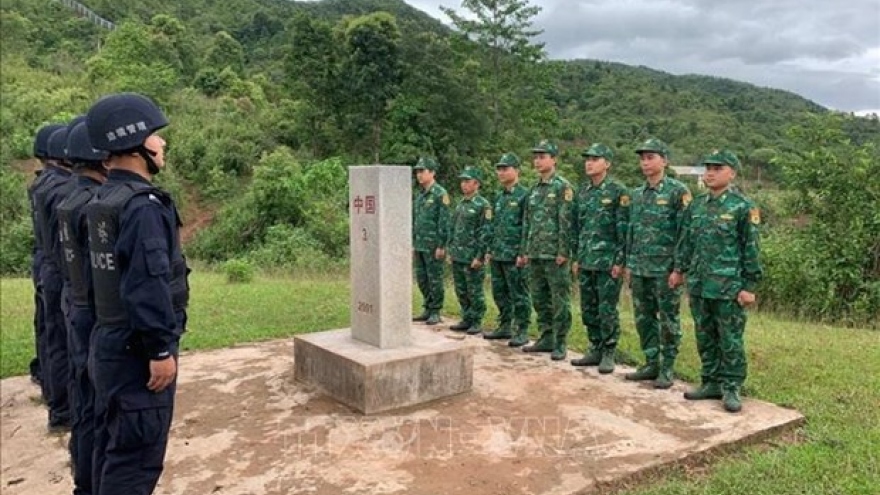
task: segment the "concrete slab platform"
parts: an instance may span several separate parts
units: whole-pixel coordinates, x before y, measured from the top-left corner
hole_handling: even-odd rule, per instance
[[[550,361],[546,355],[526,355],[499,343],[467,336],[467,342],[475,347],[473,392],[388,414],[364,416],[309,387],[293,381],[293,339],[207,352],[184,354],[174,424],[165,471],[155,494],[285,495],[392,494],[428,495],[447,494],[542,494],[561,495],[590,493],[602,483],[623,480],[718,449],[761,438],[802,423],[799,412],[748,399],[741,414],[726,414],[718,401],[693,403],[683,400],[684,383],[663,392],[624,381],[622,367],[608,377]],[[45,410],[34,402],[38,390],[24,376],[0,381],[0,484],[4,495],[39,495],[70,492],[64,439],[45,435]],[[439,331],[444,338],[461,339],[462,335]]]
[[[445,338],[423,327],[415,327],[410,333],[410,344],[402,347],[380,348],[353,338],[350,329],[340,329],[297,336],[294,340],[294,376],[297,381],[316,386],[335,399],[365,414],[389,411],[452,396],[470,391],[473,383],[473,346]]]

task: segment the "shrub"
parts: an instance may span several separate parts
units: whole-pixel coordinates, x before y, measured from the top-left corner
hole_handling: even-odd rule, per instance
[[[256,266],[266,269],[280,268],[313,271],[320,271],[334,266],[334,260],[322,251],[320,242],[311,237],[303,228],[297,228],[284,224],[278,224],[270,227],[262,244],[251,252],[248,257]]]
[[[248,283],[252,281],[254,277],[254,266],[248,260],[242,259],[233,259],[226,262],[222,265],[222,270],[225,275],[229,283]]]

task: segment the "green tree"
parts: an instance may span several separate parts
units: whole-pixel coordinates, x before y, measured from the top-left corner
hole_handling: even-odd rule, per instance
[[[244,51],[240,43],[225,31],[220,31],[214,35],[210,46],[207,51],[202,67],[214,69],[218,71],[228,68],[240,75],[244,72],[245,56]]]
[[[550,107],[544,100],[545,93],[550,85],[550,65],[541,63],[546,59],[543,44],[534,39],[543,32],[532,27],[533,19],[542,9],[530,4],[528,0],[462,0],[461,6],[471,14],[460,14],[449,7],[440,7],[461,33],[482,48],[480,59],[485,66],[483,72],[483,93],[488,101],[491,120],[491,139],[496,140],[500,137],[505,146],[513,145],[512,141],[523,140],[522,130],[541,128],[537,133],[548,132],[547,125],[556,119],[545,111]]]
[[[161,100],[168,98],[173,89],[179,86],[182,65],[180,54],[171,48],[175,45],[170,34],[162,29],[168,27],[168,23],[161,24],[157,30],[150,26],[128,21],[124,23],[108,35],[104,45],[100,51],[87,62],[89,80],[93,85],[106,92],[127,90],[144,93]]]
[[[384,122],[390,102],[398,95],[402,76],[402,65],[400,55],[400,33],[395,19],[390,13],[378,12],[349,20],[344,26],[343,34],[345,58],[342,63],[341,74],[344,84],[348,112],[351,116],[347,131],[358,141],[363,141],[365,136],[373,159],[377,164],[380,160]],[[363,128],[369,129],[370,133],[364,136]]]
[[[812,268],[812,299],[803,299],[804,286],[790,286],[794,293],[776,295],[794,307],[807,306],[812,316],[876,324],[880,315],[880,210],[876,205],[880,204],[880,160],[874,143],[855,144],[843,133],[846,117],[838,115],[805,116],[800,124],[791,129],[792,148],[775,159],[784,168],[787,184],[798,194],[794,210],[800,213],[802,226],[792,234],[787,249],[803,256],[797,263],[787,263],[784,257],[774,265],[777,270],[796,271]],[[785,276],[771,271],[771,279]]]
[[[305,14],[300,13],[295,15],[288,28],[287,53],[284,63],[286,75],[285,84],[290,94],[298,97],[297,105],[288,105],[288,108],[295,109],[297,120],[305,124],[295,126],[299,142],[307,143],[313,156],[323,156],[329,153],[333,138],[329,123],[340,127],[344,121],[342,110],[342,81],[339,75],[340,53],[340,46],[335,40],[332,27],[329,23],[315,19]]]
[[[443,165],[440,171],[440,179],[446,183],[450,180],[457,181],[458,166],[467,158],[479,151],[488,137],[489,123],[479,88],[478,66],[467,63],[467,56],[456,52],[449,38],[428,32],[404,39],[402,45],[404,63],[404,75],[400,94],[391,105],[388,117],[388,136],[383,153],[385,158],[395,163],[413,163],[419,155],[429,154],[437,157]]]

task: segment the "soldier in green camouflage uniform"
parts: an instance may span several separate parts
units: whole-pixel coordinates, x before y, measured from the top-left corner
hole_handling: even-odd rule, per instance
[[[443,273],[450,218],[450,200],[446,190],[435,181],[435,176],[438,165],[434,159],[422,157],[414,168],[420,188],[413,205],[413,231],[414,265],[417,283],[424,300],[424,310],[422,314],[415,317],[413,321],[424,321],[431,326],[440,322],[440,313],[444,300],[444,288]]]
[[[681,236],[684,213],[691,200],[690,192],[684,184],[665,175],[669,150],[665,143],[657,139],[649,139],[636,148],[646,182],[633,191],[626,259],[627,275],[630,279],[636,324],[642,350],[646,359],[646,364],[633,373],[625,375],[627,380],[654,380],[654,387],[664,389],[673,385],[673,370],[681,339],[680,318],[680,306],[681,286],[671,284],[675,250]]]
[[[756,286],[763,276],[759,257],[758,226],[760,222],[760,212],[750,200],[729,185],[741,168],[737,156],[726,150],[708,155],[703,162],[706,167],[705,182],[710,192],[697,198],[689,209],[685,224],[685,234],[678,248],[675,273],[686,275],[692,315],[695,323],[697,345],[702,364],[702,384],[700,388],[685,393],[685,398],[692,400],[722,399],[726,411],[737,412],[741,409],[739,391],[746,377],[747,365],[743,342],[746,319],[745,307],[754,303]]]
[[[459,176],[462,192],[464,196],[455,209],[447,245],[451,260],[455,291],[461,307],[462,321],[450,327],[453,331],[465,331],[469,334],[478,334],[482,332],[481,326],[486,310],[484,291],[485,270],[484,265],[491,233],[492,211],[490,203],[478,193],[483,176],[480,170],[469,166],[464,169]]]
[[[571,269],[579,278],[581,312],[590,346],[583,358],[571,360],[573,366],[599,366],[598,371],[604,374],[614,372],[614,356],[620,333],[618,306],[623,273],[626,239],[628,229],[630,200],[629,191],[623,184],[608,177],[607,173],[613,159],[613,150],[600,143],[595,143],[581,154],[585,159],[585,171],[588,178],[575,195],[573,220],[572,251],[576,257]]]
[[[531,315],[531,303],[528,291],[526,269],[516,265],[516,257],[521,251],[522,233],[528,190],[519,183],[520,160],[514,153],[505,153],[496,165],[496,170],[502,189],[495,202],[493,226],[493,231],[488,258],[491,264],[492,294],[499,311],[499,326],[495,331],[484,335],[485,339],[510,339],[507,344],[512,347],[518,347],[528,343],[527,333]]]
[[[535,344],[522,348],[526,352],[551,352],[551,360],[565,360],[567,348],[567,335],[572,323],[570,301],[572,277],[570,272],[572,207],[574,193],[571,184],[556,173],[557,146],[549,141],[543,140],[533,148],[533,162],[540,176],[538,183],[533,186],[528,197],[523,234],[522,252],[517,261],[518,266],[529,265],[531,294],[541,336]]]

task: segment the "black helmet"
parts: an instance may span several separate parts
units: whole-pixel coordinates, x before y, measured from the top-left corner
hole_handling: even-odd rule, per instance
[[[78,124],[84,122],[86,118],[85,115],[78,115],[70,120],[67,124],[67,128],[71,129]]]
[[[67,144],[68,126],[63,126],[52,133],[49,137],[47,144],[47,158],[57,160],[67,160]]]
[[[69,161],[74,162],[99,162],[105,160],[109,154],[105,151],[98,150],[93,148],[89,140],[87,123],[81,122],[74,126],[68,127],[69,131],[67,137],[67,156]]]
[[[37,132],[34,140],[33,151],[33,156],[36,158],[48,158],[48,140],[52,133],[66,126],[63,124],[50,124],[40,128]]]
[[[93,147],[100,150],[111,152],[117,152],[133,150],[142,147],[147,138],[156,131],[168,125],[168,120],[155,103],[145,96],[134,93],[118,93],[105,96],[98,100],[87,112],[86,120],[89,139]]]

